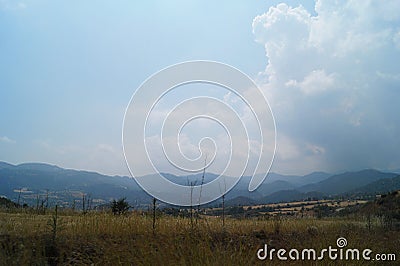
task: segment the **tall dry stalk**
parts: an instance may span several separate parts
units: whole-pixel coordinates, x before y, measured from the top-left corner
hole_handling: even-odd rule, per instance
[[[152,225],[153,233],[155,232],[156,220],[156,198],[153,198],[153,220]]]
[[[206,155],[203,171],[200,187],[199,197],[197,209],[196,221],[196,225],[197,224],[199,213],[200,215],[200,210],[201,200],[203,185],[204,185],[205,173],[207,162],[207,155]]]
[[[219,184],[220,193],[222,194],[222,226],[224,230],[225,228],[225,201],[226,187],[226,183],[225,176],[223,176],[224,184],[224,189],[223,193],[221,190],[220,183]]]

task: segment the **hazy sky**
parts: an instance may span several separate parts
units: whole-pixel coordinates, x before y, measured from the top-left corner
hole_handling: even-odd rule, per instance
[[[318,170],[331,172],[367,168],[389,169],[400,168],[399,148],[400,144],[400,12],[399,1],[300,1],[234,1],[140,1],[57,1],[0,1],[0,160],[12,163],[33,162],[46,162],[69,168],[93,170],[109,174],[127,174],[121,143],[122,121],[126,107],[134,91],[146,78],[163,68],[183,61],[200,59],[220,61],[238,68],[254,79],[266,95],[274,114],[277,128],[277,151],[272,170],[281,173],[306,173]],[[230,97],[226,93],[219,92],[219,98]],[[188,146],[193,146],[194,139],[187,140]],[[170,95],[171,104],[174,97]]]

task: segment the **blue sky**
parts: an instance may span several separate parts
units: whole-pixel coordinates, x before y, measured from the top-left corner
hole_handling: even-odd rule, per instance
[[[337,171],[367,168],[389,169],[400,168],[398,154],[400,127],[398,112],[400,79],[400,20],[397,1],[373,2],[291,1],[278,5],[281,1],[190,1],[143,1],[139,4],[132,1],[0,1],[0,160],[12,163],[33,162],[47,162],[64,167],[93,170],[109,174],[127,174],[121,146],[121,130],[124,111],[133,92],[149,76],[163,68],[183,61],[201,59],[218,61],[232,65],[254,78],[267,97],[275,116],[278,136],[277,152],[273,170],[282,173],[306,173],[316,170]]]

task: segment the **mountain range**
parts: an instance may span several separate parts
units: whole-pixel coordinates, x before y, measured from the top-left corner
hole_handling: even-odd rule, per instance
[[[84,195],[96,205],[107,203],[114,199],[125,197],[133,207],[144,207],[151,203],[151,196],[141,189],[134,179],[126,176],[109,176],[94,172],[69,169],[64,169],[57,166],[41,163],[27,163],[16,165],[0,162],[0,196],[31,205],[38,204],[38,201],[48,198],[50,204],[57,204],[61,206],[69,206],[81,203]],[[248,192],[248,185],[251,177],[243,176],[235,187],[227,193],[225,198],[227,205],[250,205],[263,203],[284,202],[288,201],[340,196],[358,196],[373,195],[390,191],[400,189],[400,176],[396,173],[386,173],[371,169],[352,172],[347,172],[334,175],[322,172],[316,172],[303,176],[269,173],[262,185],[254,192]],[[164,177],[177,184],[185,185],[207,183],[218,177],[214,173],[205,173],[204,178],[202,173],[183,177],[165,173]]]

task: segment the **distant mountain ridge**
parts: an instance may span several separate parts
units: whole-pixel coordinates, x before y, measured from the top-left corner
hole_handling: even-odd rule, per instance
[[[400,176],[395,173],[385,173],[371,169],[354,172],[347,172],[342,174],[334,175],[316,183],[313,183],[298,187],[293,189],[276,191],[260,199],[258,203],[270,203],[312,199],[320,199],[328,197],[342,196],[346,196],[348,197],[360,195],[366,196],[367,195],[374,196],[375,194],[386,193],[400,189]],[[244,202],[245,198],[240,200]]]
[[[5,162],[1,162],[0,160],[0,169],[4,169],[16,167],[16,166],[13,165]]]
[[[37,195],[49,192],[54,201],[61,205],[67,205],[74,201],[79,201],[83,194],[89,195],[98,202],[108,202],[113,198],[127,197],[127,201],[138,205],[151,203],[151,197],[142,190],[133,178],[122,176],[107,176],[95,172],[67,169],[44,163],[27,163],[16,165],[0,162],[0,194],[15,200],[20,192],[27,203],[34,204]],[[225,200],[238,203],[261,203],[297,200],[315,197],[323,197],[348,193],[373,193],[373,188],[377,187],[379,183],[374,184],[374,182],[383,182],[385,189],[400,181],[392,179],[398,175],[394,173],[385,173],[371,169],[354,172],[350,172],[334,175],[322,172],[315,172],[304,176],[288,175],[283,175],[275,173],[269,173],[266,179],[256,191],[248,192],[248,186],[251,176],[243,176],[235,187],[227,193]],[[166,178],[173,182],[183,185],[200,185],[203,178],[203,173],[182,177],[166,173],[162,173]],[[207,172],[204,176],[204,184],[216,179],[217,175]]]
[[[148,199],[149,197],[136,183],[132,178],[116,176],[112,177],[93,172],[68,169],[64,169],[57,166],[40,163],[31,163],[16,165],[12,165],[4,163],[0,163],[0,194],[12,199],[16,198],[17,192],[24,188],[23,197],[28,203],[32,203],[39,194],[50,192],[50,196],[57,196],[57,200],[60,205],[64,202],[71,202],[75,199],[79,199],[84,194],[90,195],[91,197],[100,201],[108,201],[114,198],[125,196],[131,200],[142,199]]]
[[[394,173],[386,173],[380,172],[376,170],[370,169],[354,172],[347,172],[342,174],[334,175],[326,179],[319,182],[305,185],[297,189],[301,192],[309,192],[316,191],[321,192],[327,195],[335,195],[343,193],[357,188],[368,184],[381,179],[388,178],[392,178],[398,175]]]
[[[376,181],[348,192],[348,194],[362,195],[375,194],[386,194],[391,191],[400,190],[400,175],[398,175],[392,178],[388,178],[380,179]]]

